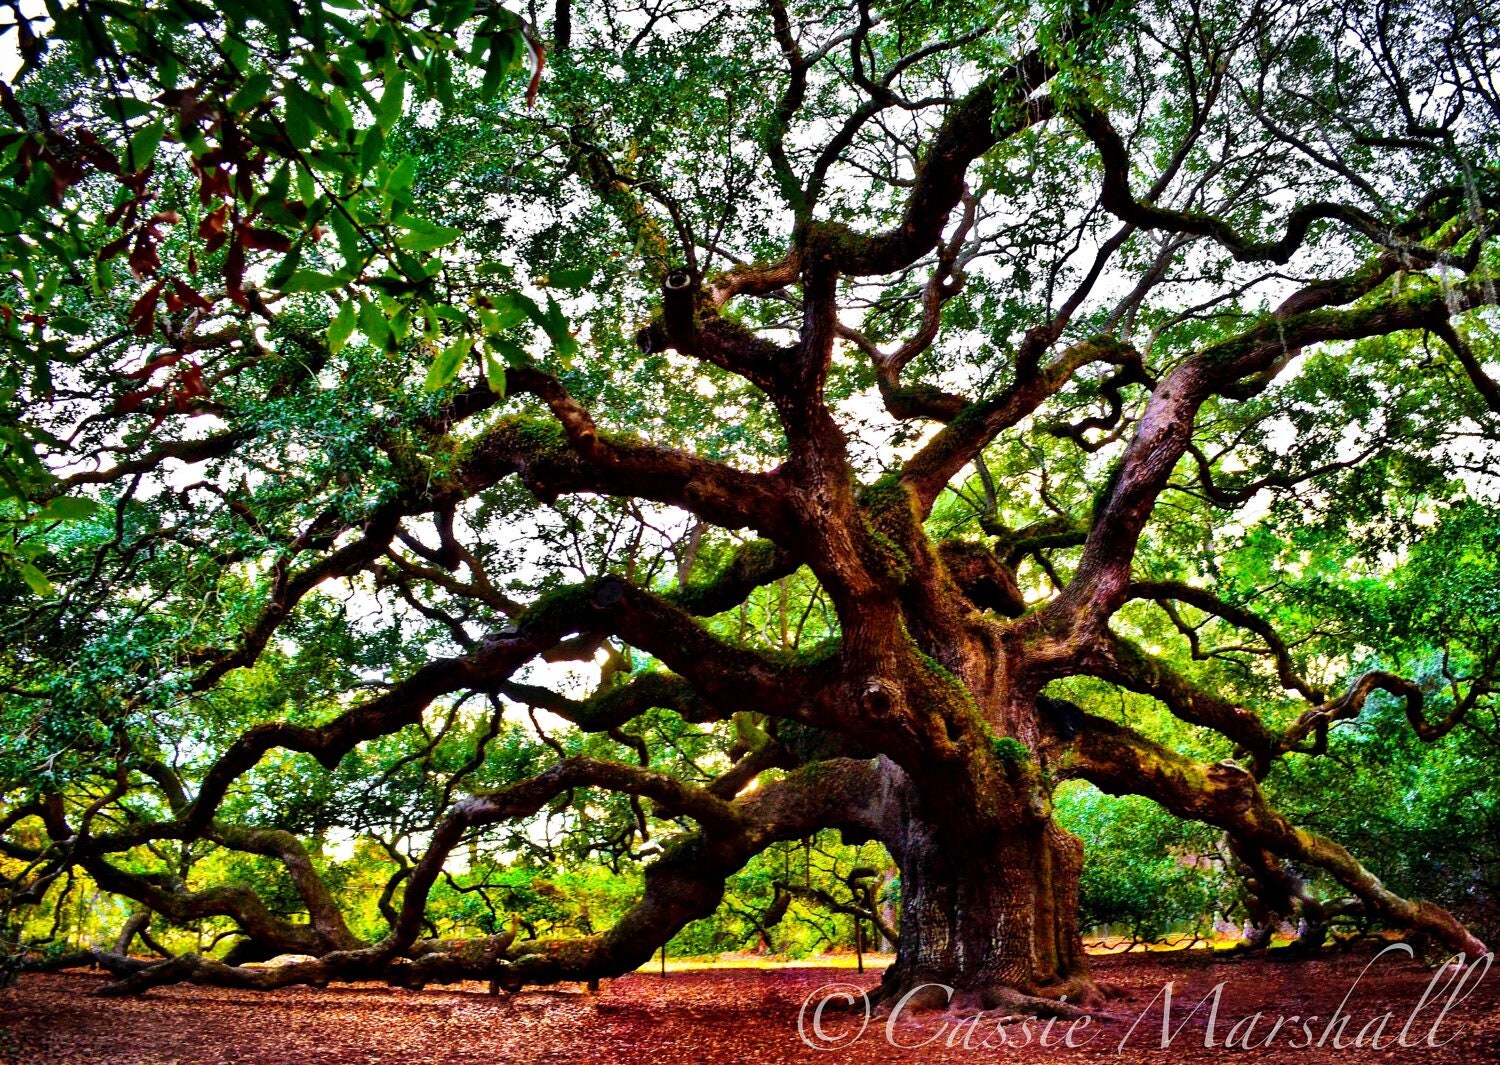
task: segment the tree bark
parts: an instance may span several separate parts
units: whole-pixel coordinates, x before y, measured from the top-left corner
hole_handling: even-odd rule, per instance
[[[890,1007],[909,994],[908,1008],[955,1005],[961,1008],[1016,1008],[1044,1014],[1070,1014],[1070,1007],[1091,1007],[1101,1002],[1100,990],[1090,976],[1077,922],[1079,881],[1083,857],[1082,842],[1047,818],[974,835],[970,818],[946,805],[947,796],[929,797],[926,812],[913,803],[895,819],[887,844],[901,872],[901,926],[896,960],[886,972],[876,997]]]

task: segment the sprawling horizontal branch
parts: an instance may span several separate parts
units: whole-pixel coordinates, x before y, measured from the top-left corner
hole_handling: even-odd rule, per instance
[[[802,561],[795,550],[764,540],[756,540],[738,546],[725,566],[706,580],[692,580],[669,595],[670,600],[691,613],[701,616],[710,616],[734,608],[744,601],[754,589],[795,573]]]
[[[1431,263],[1447,260],[1447,255],[1409,239],[1421,235],[1431,219],[1420,217],[1396,223],[1383,221],[1350,204],[1320,201],[1300,205],[1288,215],[1284,234],[1274,241],[1258,241],[1244,236],[1223,220],[1202,212],[1166,210],[1136,199],[1129,189],[1130,159],[1123,139],[1102,111],[1082,103],[1073,103],[1067,113],[1097,148],[1104,172],[1100,202],[1115,216],[1142,229],[1176,232],[1209,237],[1231,252],[1240,261],[1285,264],[1305,244],[1311,227],[1318,221],[1339,221],[1378,245],[1396,248],[1415,262]],[[1450,190],[1450,199],[1460,200],[1464,192],[1457,188]]]
[[[416,723],[433,700],[463,690],[504,691],[513,672],[577,632],[602,633],[619,637],[663,661],[721,716],[740,709],[776,714],[816,724],[850,718],[839,699],[835,665],[779,664],[752,650],[725,643],[702,627],[688,611],[654,594],[635,588],[620,578],[610,577],[555,593],[526,611],[514,628],[490,637],[468,655],[431,661],[386,692],[320,725],[308,726],[278,722],[255,726],[238,737],[205,773],[196,796],[174,821],[142,824],[90,839],[87,846],[97,853],[122,850],[154,838],[192,839],[206,831],[229,787],[275,748],[304,752],[331,768],[358,744]],[[730,580],[743,582],[743,575],[735,572]]]
[[[830,267],[845,276],[872,276],[889,274],[909,266],[935,246],[952,210],[961,202],[966,172],[973,161],[1001,140],[1050,118],[1054,112],[1051,98],[1031,96],[1052,73],[1039,51],[1031,53],[1000,77],[982,83],[954,107],[931,140],[898,223],[883,233],[860,235],[841,225],[817,222],[806,230],[804,258],[825,259]]]
[[[1197,468],[1197,481],[1189,484],[1173,484],[1174,488],[1205,499],[1216,507],[1232,511],[1243,506],[1262,490],[1288,490],[1333,472],[1357,468],[1379,450],[1379,444],[1371,444],[1358,453],[1347,458],[1326,462],[1310,469],[1275,472],[1240,483],[1231,488],[1224,486],[1215,479],[1211,460],[1196,443],[1186,450]],[[1244,390],[1248,396],[1250,388]]]
[[[1207,591],[1182,582],[1168,581],[1136,581],[1131,584],[1130,594],[1132,598],[1180,602],[1217,617],[1240,629],[1253,633],[1264,641],[1276,665],[1278,679],[1284,689],[1295,691],[1311,702],[1320,703],[1325,699],[1323,693],[1314,688],[1296,670],[1287,644],[1267,621],[1251,611],[1223,600]]]
[[[701,699],[690,684],[675,675],[653,671],[638,674],[622,685],[605,689],[584,700],[573,699],[547,688],[510,681],[498,683],[496,690],[507,698],[551,712],[587,732],[604,732],[620,727],[653,708],[671,709],[689,722],[700,723],[723,719],[725,715]]]
[[[872,833],[886,828],[888,795],[873,763],[841,759],[806,767],[731,804],[661,773],[620,764],[575,757],[561,762],[533,779],[458,803],[435,832],[431,845],[410,878],[397,923],[387,938],[366,948],[326,952],[314,959],[267,969],[249,969],[191,955],[142,968],[103,989],[106,994],[129,994],[181,980],[261,990],[301,983],[320,985],[336,979],[383,979],[405,986],[464,979],[490,979],[509,987],[619,975],[637,968],[689,921],[709,915],[720,902],[725,879],[771,842],[802,837],[824,826],[855,826]],[[646,886],[640,899],[610,930],[585,938],[515,942],[511,933],[469,941],[418,941],[427,894],[451,851],[469,831],[506,819],[528,816],[566,788],[599,786],[658,799],[698,818],[702,829],[674,841],[646,870]]]
[[[900,934],[885,921],[878,908],[853,902],[842,902],[830,893],[820,889],[777,880],[775,885],[778,896],[803,898],[815,903],[824,910],[849,916],[859,920],[869,920],[885,940],[892,944],[899,944]]]
[[[234,850],[276,858],[288,874],[307,911],[312,930],[325,942],[338,949],[354,949],[360,942],[348,927],[343,912],[314,866],[307,850],[300,840],[291,833],[280,829],[255,828],[218,824],[210,836],[215,842]]]
[[[924,509],[928,509],[946,484],[1004,429],[1014,426],[1065,385],[1077,370],[1093,361],[1139,366],[1139,355],[1113,337],[1100,336],[1074,344],[1047,363],[1031,372],[1019,367],[1017,379],[1002,393],[962,409],[935,437],[907,462],[902,472],[903,480],[915,489]]]
[[[1058,775],[1086,779],[1110,794],[1137,794],[1151,798],[1176,815],[1213,824],[1272,853],[1320,867],[1364,901],[1369,910],[1398,926],[1426,932],[1449,948],[1476,956],[1486,952],[1486,947],[1445,910],[1428,902],[1408,900],[1390,891],[1343,847],[1313,832],[1296,827],[1272,809],[1252,775],[1230,761],[1210,766],[1198,763],[1105,718],[1083,714],[1081,730],[1058,752]]]
[[[317,927],[290,922],[273,914],[261,897],[248,887],[236,884],[218,885],[191,892],[163,877],[127,872],[101,857],[80,857],[79,863],[101,889],[139,902],[176,923],[184,924],[210,917],[227,917],[256,941],[276,952],[317,954],[351,945],[355,941],[344,927],[342,935],[330,937]]]
[[[104,469],[79,471],[61,478],[61,484],[69,488],[82,485],[115,483],[135,475],[156,470],[172,459],[188,465],[231,454],[239,446],[251,438],[249,430],[229,430],[224,432],[192,440],[163,440],[142,453]]]
[[[1264,775],[1277,748],[1278,736],[1248,709],[1195,686],[1160,659],[1145,652],[1132,642],[1107,629],[1090,656],[1090,672],[1129,690],[1156,698],[1181,720],[1216,731],[1230,739],[1254,759],[1258,776]]]
[[[564,494],[590,492],[642,499],[680,507],[726,529],[751,528],[780,543],[793,539],[793,527],[786,505],[786,487],[776,473],[752,474],[678,450],[642,443],[598,432],[587,414],[560,390],[538,384],[538,389],[547,393],[560,425],[524,416],[509,416],[499,421],[470,447],[445,489],[461,498],[477,492],[514,473],[539,500],[551,501]]]
[[[1435,723],[1429,721],[1423,711],[1425,699],[1421,688],[1409,679],[1381,670],[1372,670],[1361,674],[1344,694],[1335,700],[1324,702],[1305,712],[1287,728],[1280,741],[1285,750],[1298,750],[1310,735],[1314,737],[1313,752],[1320,753],[1326,749],[1328,727],[1336,722],[1357,717],[1371,694],[1380,689],[1403,700],[1406,716],[1417,736],[1426,742],[1433,742],[1449,734],[1472,709],[1476,700],[1489,690],[1486,682],[1473,683],[1464,697],[1456,699],[1447,714]]]
[[[271,592],[267,603],[256,620],[242,636],[237,645],[227,651],[215,651],[191,657],[205,665],[192,681],[194,691],[207,691],[232,670],[252,665],[297,604],[313,589],[327,580],[350,575],[366,567],[385,552],[396,534],[405,506],[397,502],[381,507],[369,520],[360,536],[299,570],[293,571],[290,557],[278,558],[273,569]]]

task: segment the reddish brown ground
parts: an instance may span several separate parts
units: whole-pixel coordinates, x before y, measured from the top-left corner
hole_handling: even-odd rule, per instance
[[[1026,1061],[1030,1062],[1314,1063],[1403,1061],[1489,1065],[1500,1062],[1500,971],[1491,974],[1439,1024],[1435,1039],[1447,1045],[1403,1047],[1395,1041],[1428,986],[1433,972],[1394,954],[1373,963],[1344,1008],[1351,1021],[1319,1047],[1304,1048],[1300,1021],[1289,1021],[1268,1047],[1250,1051],[1221,1047],[1236,1021],[1261,1011],[1265,1016],[1250,1034],[1252,1044],[1264,1041],[1275,1018],[1316,1014],[1314,1042],[1372,956],[1368,951],[1301,963],[1265,960],[1215,961],[1200,951],[1096,958],[1096,972],[1128,993],[1110,1006],[1117,1018],[1077,1032],[1075,1042],[1095,1036],[1085,1047],[1040,1049],[1036,1022],[1027,1034],[1015,1023],[1003,1029],[1012,1044],[1031,1034],[1031,1046],[1002,1048],[993,1016],[970,1036],[968,1048],[941,1035],[924,1048],[901,1051],[887,1043],[885,1023],[877,1017],[855,1043],[818,1053],[798,1039],[798,1013],[809,993],[830,982],[873,985],[877,976],[844,969],[719,970],[635,975],[608,983],[598,995],[570,987],[493,999],[469,984],[420,992],[367,988],[301,989],[259,994],[183,986],[131,1000],[101,1000],[87,994],[101,979],[87,972],[28,977],[0,995],[0,1061],[8,1065],[218,1065],[330,1065],[545,1062],[631,1063],[820,1061],[845,1063]],[[1159,990],[1174,980],[1176,1020],[1224,981],[1214,1048],[1204,1048],[1207,1007],[1163,1050]],[[959,1022],[956,1017],[930,1012],[895,1029],[896,1041],[910,1045]],[[1407,1031],[1407,1043],[1423,1044],[1443,1007],[1430,1004]],[[863,1015],[825,1013],[823,1031],[838,1042]],[[1375,1050],[1368,1045],[1384,1012],[1392,1012]],[[1057,1023],[1047,1041],[1060,1044],[1065,1025]],[[1146,1015],[1127,1040],[1130,1023]],[[1363,1047],[1352,1045],[1364,1027]]]

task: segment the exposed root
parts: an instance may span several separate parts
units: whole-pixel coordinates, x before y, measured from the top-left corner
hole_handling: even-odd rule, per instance
[[[939,1011],[965,1016],[974,1014],[1003,1012],[1017,1019],[1030,1018],[1073,1020],[1088,1016],[1099,1016],[1109,998],[1124,995],[1123,989],[1109,984],[1101,984],[1085,974],[1053,984],[1030,989],[1020,988],[997,982],[957,987],[937,980],[882,985],[871,994],[870,1001],[877,1015],[886,1016],[898,1009],[904,1014]]]

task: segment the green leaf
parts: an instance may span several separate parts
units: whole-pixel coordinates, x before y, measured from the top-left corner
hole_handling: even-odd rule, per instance
[[[37,516],[40,521],[65,521],[84,520],[94,515],[99,508],[99,504],[95,500],[79,497],[60,497],[50,500]]]
[[[81,336],[86,335],[89,329],[89,324],[82,318],[71,316],[58,316],[50,319],[49,323],[53,329],[75,336]]]
[[[452,64],[447,55],[441,52],[434,52],[428,59],[428,82],[429,92],[446,108],[453,108],[457,102],[453,89],[453,71]]]
[[[379,163],[383,155],[385,139],[382,131],[378,125],[366,130],[361,144],[360,157],[360,166],[361,172],[367,173],[375,168]]]
[[[410,334],[412,323],[412,315],[409,307],[403,304],[390,319],[392,333],[398,342],[406,340]]]
[[[490,39],[489,54],[481,87],[481,98],[487,101],[495,97],[504,79],[517,65],[523,47],[519,32],[501,31],[494,34]]]
[[[429,273],[427,268],[423,261],[410,251],[398,248],[395,254],[396,266],[404,276],[414,282],[420,282],[428,279]],[[434,264],[440,266],[440,263],[434,260]]]
[[[328,218],[344,260],[347,273],[354,277],[364,268],[363,255],[359,235],[348,214],[335,203],[329,213]]]
[[[355,121],[342,92],[334,90],[329,95],[327,102],[327,109],[330,120],[334,127],[333,133],[346,135],[355,128]]]
[[[305,149],[311,145],[316,135],[316,129],[311,119],[304,110],[294,106],[289,99],[286,106],[285,117],[285,125],[288,137],[296,148]]]
[[[483,307],[478,312],[481,323],[488,334],[498,334],[526,320],[529,316],[525,308],[514,306],[493,310]]]
[[[128,164],[137,172],[145,168],[153,158],[159,144],[165,133],[164,123],[157,121],[142,127],[131,136],[128,148]]]
[[[550,287],[574,290],[585,288],[592,282],[595,272],[594,267],[579,267],[577,268],[567,268],[551,271],[547,276],[547,285]]]
[[[472,338],[466,336],[460,338],[440,353],[433,361],[430,367],[423,386],[428,391],[437,391],[448,385],[457,375],[473,343]]]
[[[359,328],[376,346],[389,349],[392,340],[389,322],[383,310],[376,300],[366,300],[361,303],[358,314]]]
[[[529,317],[539,325],[545,320],[545,314],[533,299],[518,291],[507,291],[491,298],[493,313],[496,317],[495,332],[510,327]]]
[[[445,246],[453,242],[463,235],[463,230],[453,227],[440,225],[418,218],[409,217],[397,223],[407,232],[395,238],[397,246],[408,251],[431,251]]]
[[[491,390],[498,395],[504,395],[506,391],[506,369],[504,364],[498,359],[492,351],[486,350],[484,358],[484,366],[487,382]]]
[[[408,192],[413,184],[416,172],[416,162],[411,156],[405,156],[386,180],[383,187],[385,191],[395,196]]]
[[[538,323],[548,335],[560,356],[565,360],[571,359],[577,353],[578,347],[576,339],[572,337],[569,323],[556,301],[549,296],[547,311]]]
[[[288,283],[300,262],[303,249],[303,240],[299,238],[288,251],[267,274],[266,283],[271,287],[279,290]]]
[[[116,96],[104,102],[103,109],[110,117],[119,120],[126,121],[142,117],[152,113],[154,109],[150,103],[128,96]]]
[[[258,72],[248,77],[244,83],[229,100],[229,108],[236,112],[248,111],[268,98],[271,84],[271,78],[264,72]]]
[[[292,177],[290,164],[283,163],[272,175],[267,185],[265,194],[257,203],[280,201],[286,200],[289,196]]]
[[[388,132],[399,120],[404,112],[407,79],[404,71],[400,70],[389,80],[381,99],[376,117],[379,129],[383,132]]]
[[[487,342],[489,350],[501,356],[509,367],[517,368],[532,365],[532,359],[530,354],[522,345],[503,337],[489,338]]]
[[[330,323],[327,337],[330,354],[337,355],[345,345],[355,329],[358,319],[357,306],[354,301],[346,301],[340,306],[339,310]]]
[[[301,114],[311,124],[321,128],[326,132],[335,134],[339,132],[338,124],[331,115],[327,102],[317,97],[295,82],[286,85],[288,114],[295,112]]]
[[[325,292],[340,288],[349,284],[351,279],[307,270],[295,270],[285,282],[278,286],[282,292]]]
[[[55,593],[53,585],[44,573],[30,562],[18,561],[17,568],[22,578],[34,594],[41,597],[52,597]]]

